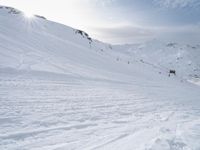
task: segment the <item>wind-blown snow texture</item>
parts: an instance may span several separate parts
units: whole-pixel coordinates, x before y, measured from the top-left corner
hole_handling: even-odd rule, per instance
[[[47,20],[39,15],[31,19],[25,18],[21,12],[11,8],[0,7],[0,150],[7,150],[118,150],[200,150],[200,87],[186,81],[192,77],[198,78],[199,74],[199,46],[182,46],[172,43],[164,44],[157,42],[135,45],[112,46],[92,39],[84,32],[67,27]],[[177,70],[177,76],[168,77],[169,68]]]

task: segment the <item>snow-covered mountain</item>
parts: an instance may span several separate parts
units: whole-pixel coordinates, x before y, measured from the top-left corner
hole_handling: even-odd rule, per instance
[[[80,75],[83,75],[83,71],[79,72],[79,69],[82,70],[82,65],[95,69],[98,65],[98,71],[100,66],[104,66],[100,69],[109,71],[114,68],[116,71],[125,72],[121,68],[116,70],[112,65],[116,66],[117,61],[122,62],[126,64],[141,65],[141,63],[148,64],[158,71],[157,72],[168,74],[169,70],[172,69],[176,70],[179,77],[183,77],[187,79],[190,77],[200,77],[200,45],[190,46],[192,45],[180,45],[176,43],[165,43],[158,41],[152,41],[144,44],[126,45],[113,45],[105,44],[90,38],[88,34],[83,31],[74,29],[57,23],[46,20],[45,17],[35,15],[34,18],[28,18],[21,12],[13,8],[0,6],[1,16],[1,47],[7,49],[7,51],[1,51],[0,60],[0,68],[10,68],[22,70],[35,70],[64,73],[72,73]],[[85,74],[89,74],[91,77],[91,68],[88,68]],[[74,65],[77,67],[70,67],[67,65]],[[79,55],[77,58],[77,52]],[[70,58],[66,57],[70,55]],[[108,62],[110,65],[106,65]]]
[[[200,45],[181,44],[172,42],[168,42],[168,43],[157,40],[152,40],[152,41],[141,44],[115,46],[114,48],[119,52],[124,53],[131,56],[132,61],[139,61],[145,64],[145,63],[150,65],[158,69],[162,73],[168,72],[171,69],[176,70],[178,76],[185,79],[198,78],[200,77]]]
[[[199,69],[200,57],[199,52],[200,46],[181,45],[176,43],[165,43],[154,41],[148,43],[135,45],[114,45],[106,44],[91,38],[88,34],[83,31],[71,28],[67,26],[50,21],[44,17],[36,15],[31,18],[27,18],[24,13],[13,8],[0,6],[0,149],[7,150],[19,149],[28,150],[32,149],[36,150],[92,150],[96,149],[111,150],[133,150],[200,150],[200,117],[200,103],[199,99],[200,95],[200,87],[190,83],[182,79],[188,79],[192,76],[199,77]],[[168,77],[169,69],[176,70],[177,75]]]
[[[112,55],[113,51],[111,46],[97,41],[90,38],[88,34],[84,32],[79,30],[73,29],[69,27],[49,21],[45,19],[36,17],[32,18],[27,18],[21,13],[11,13],[14,12],[19,12],[12,8],[4,7],[0,9],[1,13],[0,19],[2,20],[0,25],[1,29],[1,44],[0,67],[6,69],[13,69],[23,71],[42,71],[73,75],[74,76],[90,77],[94,76],[95,78],[99,76],[100,77],[107,78],[110,76],[113,80],[112,72],[121,73],[121,74],[125,71],[133,72],[127,64],[120,63],[123,67],[117,67],[117,63],[114,55]]]

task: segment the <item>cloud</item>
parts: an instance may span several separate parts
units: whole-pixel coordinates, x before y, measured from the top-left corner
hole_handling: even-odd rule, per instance
[[[162,40],[169,42],[191,43],[195,43],[195,44],[200,42],[200,24],[195,24],[197,25],[174,26],[167,26],[147,27],[139,27],[132,25],[122,25],[107,27],[93,28],[93,30],[90,30],[92,34],[92,37],[99,39],[103,40],[102,41],[114,44],[133,43],[141,43],[155,39],[159,39]]]
[[[112,4],[115,0],[101,0],[102,5],[105,6]]]
[[[95,38],[100,39],[105,42],[120,44],[123,43],[136,43],[148,40],[153,38],[154,36],[153,30],[145,28],[132,26],[130,25],[116,25],[118,26],[106,27],[100,27],[94,28],[90,31],[94,33],[96,34],[94,34]]]
[[[87,1],[91,4],[96,4],[96,6],[101,6],[105,7],[113,4],[116,0],[89,0]]]
[[[157,4],[163,7],[170,8],[177,8],[192,7],[196,7],[200,6],[200,1],[198,0],[153,0],[155,4]]]

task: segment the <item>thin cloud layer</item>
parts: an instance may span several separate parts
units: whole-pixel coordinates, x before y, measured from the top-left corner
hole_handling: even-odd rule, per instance
[[[200,5],[200,1],[198,0],[154,0],[154,3],[159,4],[161,6],[169,8],[177,8],[192,7],[198,7]]]

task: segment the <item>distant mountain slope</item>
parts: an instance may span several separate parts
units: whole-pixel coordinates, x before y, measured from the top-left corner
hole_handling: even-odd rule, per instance
[[[141,44],[128,45],[114,46],[114,47],[118,52],[125,53],[130,56],[130,59],[134,61],[139,61],[145,64],[148,64],[155,67],[156,68],[162,73],[168,73],[170,69],[175,70],[176,70],[177,75],[182,78],[188,79],[189,78],[199,78],[200,76],[200,45],[181,44],[177,43],[172,43],[170,42],[168,43],[157,40],[152,41]]]

